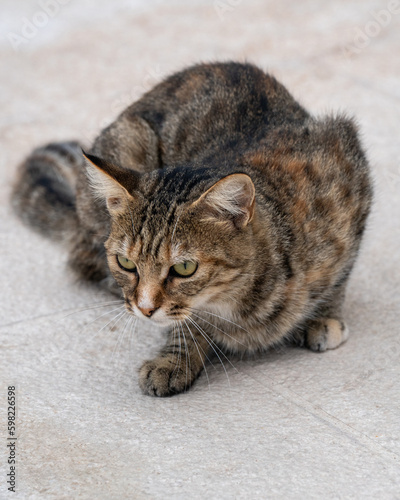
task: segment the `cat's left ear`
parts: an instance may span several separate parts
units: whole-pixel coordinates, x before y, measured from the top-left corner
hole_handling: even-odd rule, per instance
[[[95,156],[87,154],[82,151],[84,157],[86,161],[86,171],[90,185],[97,197],[104,200],[111,215],[117,215],[124,212],[130,202],[134,199],[129,192],[130,188],[135,182],[136,173],[132,171],[120,168],[110,163]]]
[[[220,180],[211,187],[192,204],[192,208],[197,208],[201,210],[206,218],[226,223],[233,223],[236,228],[244,228],[253,218],[255,206],[255,188],[251,178],[246,174],[238,173],[229,175]]]

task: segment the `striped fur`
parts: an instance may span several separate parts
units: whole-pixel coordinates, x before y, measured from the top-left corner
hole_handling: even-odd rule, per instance
[[[82,156],[80,145],[76,142],[67,142],[63,143],[55,143],[35,149],[20,167],[12,198],[13,208],[26,224],[46,235],[58,239],[70,236],[74,231],[78,223],[76,211],[76,183],[79,171],[82,167],[84,162]]]
[[[346,284],[358,252],[372,198],[369,170],[353,121],[344,116],[317,118],[310,116],[274,78],[249,64],[218,63],[195,66],[168,78],[123,112],[95,141],[84,165],[76,144],[68,146],[73,152],[70,171],[59,153],[67,146],[51,146],[35,151],[24,164],[14,202],[22,217],[52,231],[64,225],[70,241],[70,265],[86,279],[105,281],[123,294],[128,312],[169,329],[168,342],[156,359],[146,362],[140,370],[139,383],[144,393],[163,397],[186,390],[198,376],[211,352],[221,359],[227,351],[260,351],[289,339],[318,352],[336,347],[347,339],[348,333],[341,314]],[[182,279],[174,271],[174,265],[187,261],[197,263],[195,274]],[[127,270],[120,266],[118,254],[133,262],[137,268]]]

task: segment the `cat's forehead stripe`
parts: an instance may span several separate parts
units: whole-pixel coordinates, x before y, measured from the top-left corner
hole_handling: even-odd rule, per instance
[[[151,199],[144,208],[142,218],[140,222],[140,233],[145,244],[144,243],[143,253],[148,253],[157,258],[161,246],[168,234],[172,232],[172,230],[176,216],[176,199],[175,201],[171,195],[171,199],[165,199],[163,203],[160,203],[160,199]],[[163,192],[165,198],[168,197],[165,195],[172,194]],[[160,192],[156,195],[161,196]]]

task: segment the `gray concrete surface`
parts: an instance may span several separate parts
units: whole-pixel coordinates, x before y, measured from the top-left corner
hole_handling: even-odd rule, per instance
[[[167,499],[206,499],[400,498],[400,312],[400,105],[400,1],[239,1],[104,1],[49,0],[40,2],[3,0],[1,4],[0,155],[0,247],[1,251],[0,368],[1,437],[0,498],[28,499]],[[64,267],[66,256],[64,249],[28,231],[9,213],[8,196],[17,165],[33,147],[52,140],[79,138],[86,144],[128,104],[166,75],[195,61],[218,60],[249,60],[274,73],[306,107],[316,114],[344,110],[358,119],[375,178],[376,199],[364,245],[348,291],[345,314],[352,334],[348,342],[337,350],[320,355],[295,348],[270,353],[256,359],[234,360],[208,368],[208,379],[203,375],[189,393],[163,400],[142,396],[137,385],[137,367],[156,352],[162,335],[141,325],[122,336],[125,320],[107,325],[117,312],[114,306],[81,310],[114,299],[96,288],[77,284]],[[17,494],[7,492],[6,387],[12,383],[17,385]]]

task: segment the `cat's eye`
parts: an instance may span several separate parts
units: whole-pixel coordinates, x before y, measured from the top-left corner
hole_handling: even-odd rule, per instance
[[[117,255],[117,260],[119,265],[125,270],[130,272],[134,272],[136,270],[136,266],[134,262],[120,255]]]
[[[189,277],[193,275],[197,269],[197,263],[192,261],[184,261],[184,262],[176,264],[175,265],[171,267],[172,274],[174,274],[180,277]]]

